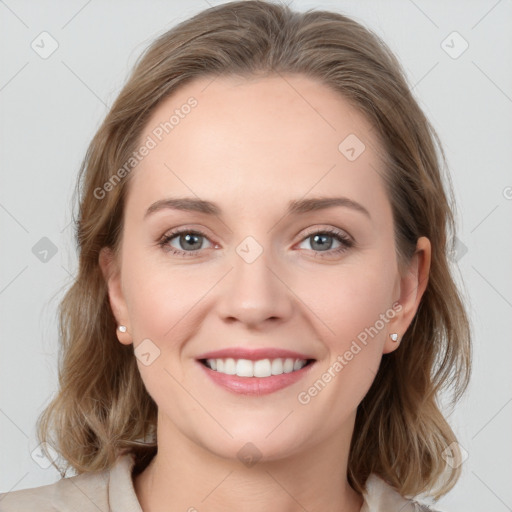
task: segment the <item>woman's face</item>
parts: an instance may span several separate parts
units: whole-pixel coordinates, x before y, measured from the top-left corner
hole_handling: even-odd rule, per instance
[[[251,79],[225,77],[200,79],[184,86],[156,108],[139,141],[145,155],[133,170],[126,203],[119,260],[111,260],[106,249],[99,261],[108,280],[110,301],[118,323],[127,326],[127,333],[117,333],[121,344],[133,343],[142,380],[159,408],[159,443],[167,436],[181,436],[222,457],[235,458],[241,448],[269,460],[294,455],[323,443],[346,442],[352,431],[356,408],[374,380],[382,355],[400,346],[389,338],[391,333],[403,334],[412,319],[424,289],[429,262],[429,242],[422,238],[419,252],[402,278],[397,269],[391,206],[382,179],[383,168],[377,155],[378,140],[370,124],[340,96],[316,81],[295,75]],[[201,359],[214,359],[217,370],[207,367]],[[230,374],[257,371],[255,378]]]

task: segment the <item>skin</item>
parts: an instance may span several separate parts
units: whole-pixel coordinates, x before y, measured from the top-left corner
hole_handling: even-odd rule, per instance
[[[338,94],[310,78],[295,75],[260,78],[201,78],[187,84],[157,106],[142,135],[141,142],[192,95],[199,103],[133,170],[126,204],[119,259],[107,248],[102,249],[99,262],[108,285],[110,303],[118,324],[127,326],[126,333],[116,332],[120,343],[136,347],[148,337],[161,353],[148,367],[137,360],[145,387],[158,405],[158,453],[147,468],[134,479],[135,491],[144,511],[236,510],[242,502],[244,511],[359,511],[364,499],[347,484],[347,463],[357,406],[371,386],[383,355],[400,347],[388,335],[397,332],[400,339],[412,321],[427,283],[430,260],[430,241],[421,237],[407,270],[399,272],[394,242],[391,205],[379,172],[383,172],[376,150],[380,144],[370,123]],[[310,355],[317,360],[303,379],[270,395],[246,396],[235,394],[211,382],[195,358],[207,351],[236,346],[286,348]],[[318,380],[365,328],[372,326],[397,300],[402,308],[306,406],[296,398]],[[288,201],[316,196],[345,196],[365,206],[371,217],[344,206],[295,215],[284,215]],[[215,201],[223,209],[220,216],[166,209],[143,218],[148,206],[161,199],[182,196]],[[179,257],[157,245],[159,240],[174,228],[201,230],[206,236],[188,244],[177,236],[168,245],[185,252],[200,247],[192,257]],[[334,255],[341,242],[328,237],[322,251],[311,236],[331,226],[355,240],[354,246]],[[355,161],[349,161],[337,147],[351,133],[364,142],[367,148]],[[264,252],[249,264],[235,250],[248,235],[255,239]],[[249,441],[263,457],[252,467],[245,466],[236,454]]]

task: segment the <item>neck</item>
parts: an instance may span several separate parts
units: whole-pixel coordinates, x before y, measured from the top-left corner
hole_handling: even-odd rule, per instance
[[[144,512],[177,511],[191,511],[212,512],[242,509],[246,512],[254,512],[264,510],[279,510],[283,512],[315,511],[330,512],[360,512],[363,501],[362,496],[351,488],[346,477],[350,436],[343,436],[336,440],[314,445],[309,449],[288,457],[276,460],[258,461],[253,465],[243,465],[240,460],[220,457],[184,436],[171,425],[159,416],[158,423],[158,452],[144,471],[134,478],[134,487],[140,504]]]

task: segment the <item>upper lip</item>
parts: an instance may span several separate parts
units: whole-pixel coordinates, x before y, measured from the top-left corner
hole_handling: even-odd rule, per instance
[[[226,348],[205,353],[196,358],[199,360],[206,359],[224,359],[228,358],[253,360],[272,359],[282,358],[284,359],[288,358],[306,360],[315,359],[307,355],[297,352],[289,350],[276,348],[252,348],[235,347],[231,348]]]

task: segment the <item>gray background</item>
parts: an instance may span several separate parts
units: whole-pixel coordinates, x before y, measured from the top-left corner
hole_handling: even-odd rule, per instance
[[[54,467],[44,468],[36,463],[38,451],[34,428],[37,417],[57,386],[57,336],[56,307],[77,268],[71,221],[71,197],[79,166],[89,142],[120,89],[137,56],[154,37],[198,11],[223,2],[198,1],[121,1],[79,0],[55,2],[0,1],[0,215],[1,237],[0,266],[1,355],[0,362],[0,492],[53,483],[60,478]],[[379,33],[401,60],[418,101],[440,135],[446,151],[458,203],[459,249],[453,264],[468,302],[474,333],[474,374],[469,390],[449,419],[467,453],[461,480],[454,490],[436,504],[438,508],[451,512],[490,510],[497,512],[512,510],[512,378],[511,365],[512,291],[512,1],[339,1],[308,2],[295,0],[290,5],[299,10],[314,7],[339,10]],[[39,53],[50,50],[53,39],[59,44],[55,52],[43,59]],[[48,245],[47,236],[54,252],[41,252]],[[44,30],[52,36],[39,36]]]

